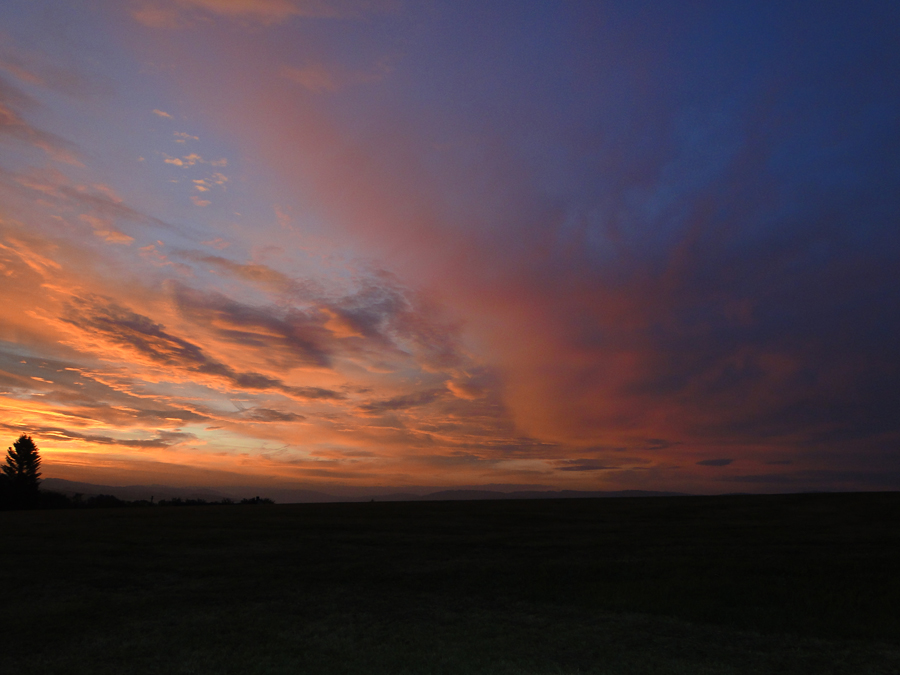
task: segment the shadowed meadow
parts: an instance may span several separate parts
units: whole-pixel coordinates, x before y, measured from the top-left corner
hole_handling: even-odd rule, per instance
[[[900,2],[729,2],[374,0],[2,0],[0,15],[0,437],[18,438],[0,474],[0,674],[303,675],[900,674],[900,227]],[[263,504],[355,498],[403,490],[411,502]],[[34,434],[52,469],[42,488]],[[794,495],[693,497],[684,495],[785,491]],[[602,491],[665,496],[592,499]]]
[[[896,673],[900,668],[900,527],[900,495],[893,493],[449,502],[264,505],[246,508],[44,510],[0,513],[0,572],[5,580],[0,671],[14,673]]]

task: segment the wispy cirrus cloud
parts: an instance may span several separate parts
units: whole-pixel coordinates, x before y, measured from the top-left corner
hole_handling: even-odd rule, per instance
[[[223,275],[235,277],[244,281],[260,285],[272,291],[294,295],[304,298],[322,294],[323,290],[321,284],[309,279],[299,280],[291,277],[266,265],[254,263],[241,263],[225,257],[213,255],[191,250],[177,250],[172,253],[180,258],[207,266]],[[220,248],[226,248],[227,244],[223,245],[217,241],[212,244]]]
[[[78,433],[67,429],[56,427],[38,427],[31,431],[33,434],[56,441],[77,440],[99,445],[115,445],[127,448],[150,449],[166,448],[189,439],[196,438],[193,434],[178,432],[162,432],[156,437],[140,439],[128,438],[120,438],[104,435]]]
[[[130,206],[108,186],[101,183],[87,185],[78,183],[54,168],[29,169],[21,172],[13,172],[0,168],[0,186],[4,185],[26,199],[40,198],[44,203],[48,202],[60,213],[87,217],[83,222],[93,225],[99,222],[120,227],[127,223],[148,226],[185,236],[185,230]]]
[[[59,64],[42,52],[31,47],[16,43],[10,39],[8,34],[0,35],[0,71],[4,71],[23,84],[64,94],[76,98],[86,98],[109,95],[115,90],[109,78],[96,73],[88,74],[73,63]]]
[[[702,466],[720,467],[725,466],[732,464],[734,460],[730,458],[719,458],[717,459],[708,459],[702,460],[697,462],[697,465]]]
[[[75,144],[70,142],[55,134],[33,126],[22,115],[22,109],[34,106],[35,101],[0,76],[0,139],[14,140],[42,150],[57,160],[71,165],[80,165]]]
[[[618,468],[600,460],[594,459],[568,459],[557,462],[560,471],[572,471],[576,472],[589,471],[604,471]]]
[[[337,64],[329,65],[322,63],[314,63],[301,66],[285,66],[280,70],[282,77],[301,86],[307,90],[314,93],[333,92],[353,86],[378,82],[389,76],[392,70],[392,58],[382,57],[370,68],[363,70],[352,70]]]
[[[360,412],[367,414],[378,413],[382,413],[390,411],[405,410],[429,404],[435,401],[447,393],[440,389],[432,389],[434,390],[423,391],[412,394],[403,395],[380,401],[375,401],[359,406]]]
[[[180,28],[190,25],[198,16],[209,15],[248,21],[265,25],[277,24],[293,18],[312,19],[357,19],[369,14],[395,11],[399,6],[398,0],[160,0],[143,0],[136,3],[131,15],[139,22],[151,28]]]

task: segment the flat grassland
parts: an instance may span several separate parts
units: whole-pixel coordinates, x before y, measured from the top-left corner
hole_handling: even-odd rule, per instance
[[[0,673],[316,674],[333,673],[399,674],[778,673],[900,673],[900,493],[810,495],[327,504],[0,512]]]

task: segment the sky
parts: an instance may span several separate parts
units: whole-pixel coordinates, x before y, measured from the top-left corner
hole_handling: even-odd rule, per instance
[[[44,476],[106,484],[293,486],[324,491],[471,487],[606,490],[640,489],[703,493],[900,489],[900,10],[894,2],[566,2],[431,0],[6,0],[0,7],[0,422],[8,443],[30,433],[42,452]]]

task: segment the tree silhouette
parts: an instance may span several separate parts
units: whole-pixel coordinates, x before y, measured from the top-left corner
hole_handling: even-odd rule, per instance
[[[24,434],[7,450],[6,465],[0,466],[6,479],[5,483],[14,504],[21,506],[35,506],[38,500],[39,480],[41,459],[36,445],[30,436]]]

